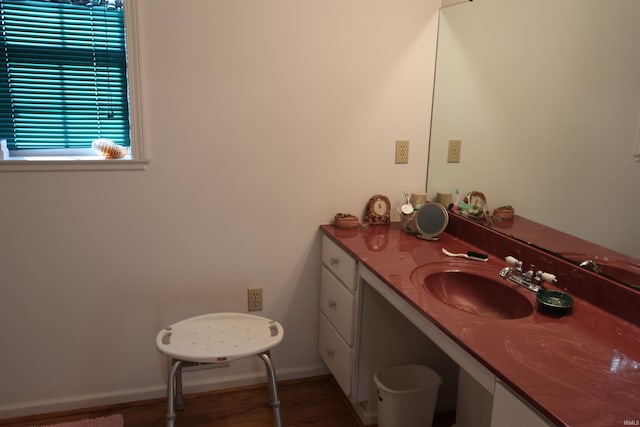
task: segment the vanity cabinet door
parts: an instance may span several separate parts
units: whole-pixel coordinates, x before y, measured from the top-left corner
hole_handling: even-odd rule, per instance
[[[321,275],[320,309],[335,327],[342,337],[349,345],[353,345],[353,313],[354,297],[333,274],[324,266],[321,267]]]
[[[351,348],[340,336],[332,326],[328,319],[321,312],[319,322],[319,339],[318,344],[321,357],[346,395],[349,396],[351,392]]]
[[[356,261],[346,252],[330,239],[327,236],[323,236],[322,241],[322,263],[329,268],[346,287],[352,291],[355,291],[356,287]]]
[[[534,427],[547,427],[555,425],[550,422],[525,402],[524,402],[499,381],[496,381],[493,399],[493,405],[491,419],[491,427],[502,427],[516,424],[521,426]]]

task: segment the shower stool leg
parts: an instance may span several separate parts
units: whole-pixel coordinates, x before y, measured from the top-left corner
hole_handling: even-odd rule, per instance
[[[269,387],[269,392],[271,403],[271,405],[273,408],[276,427],[282,427],[281,417],[280,412],[280,402],[278,396],[277,388],[276,377],[275,371],[272,363],[269,350],[268,351],[258,354],[265,364],[268,379]]]
[[[174,393],[174,387],[176,379],[176,372],[181,371],[182,363],[184,363],[180,360],[174,360],[169,370],[167,384],[167,402],[166,427],[174,427],[175,423]]]

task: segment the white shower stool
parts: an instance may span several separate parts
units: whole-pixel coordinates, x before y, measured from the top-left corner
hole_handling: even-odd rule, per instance
[[[278,398],[275,370],[271,361],[270,350],[282,341],[284,332],[282,327],[278,322],[263,317],[240,313],[217,313],[198,316],[180,321],[163,329],[157,334],[156,343],[158,350],[167,356],[169,369],[167,388],[168,411],[166,417],[167,427],[173,427],[175,422],[175,409],[183,409],[182,382],[182,366],[193,366],[223,364],[231,361],[256,355],[265,363],[267,374],[271,404],[273,408],[276,427],[282,427],[280,413],[280,402]]]

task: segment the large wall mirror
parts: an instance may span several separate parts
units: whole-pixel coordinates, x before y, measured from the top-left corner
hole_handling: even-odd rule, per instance
[[[428,193],[477,190],[485,194],[490,208],[511,204],[519,215],[614,251],[631,264],[640,279],[640,50],[640,0],[476,0],[441,9],[439,29],[427,189]],[[461,162],[447,163],[448,140],[462,140]],[[544,247],[545,241],[532,242]]]

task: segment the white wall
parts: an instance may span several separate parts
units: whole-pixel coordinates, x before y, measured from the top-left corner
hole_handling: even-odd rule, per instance
[[[633,0],[602,1],[598,0],[480,0],[443,9],[440,30],[428,188],[430,194],[460,190],[485,192],[491,208],[511,203],[521,215],[634,257],[640,258],[637,227],[637,213],[640,209],[637,186],[640,181],[640,164],[633,159],[640,123],[640,56],[636,45],[640,35],[640,2]],[[463,139],[460,164],[446,164],[446,147],[449,139]]]
[[[336,212],[360,213],[371,194],[386,193],[398,205],[404,191],[422,191],[425,182],[436,35],[438,0],[139,0],[143,128],[152,161],[146,172],[65,172],[5,173],[0,176],[0,258],[2,346],[0,418],[25,414],[163,395],[165,373],[164,360],[155,349],[154,338],[160,327],[193,315],[219,311],[246,311],[246,288],[264,287],[264,314],[283,323],[286,339],[273,353],[280,379],[325,373],[316,349],[320,244],[317,225],[329,222]],[[263,374],[257,359],[188,377],[188,383],[248,383]],[[411,140],[409,165],[393,164],[395,139]]]

